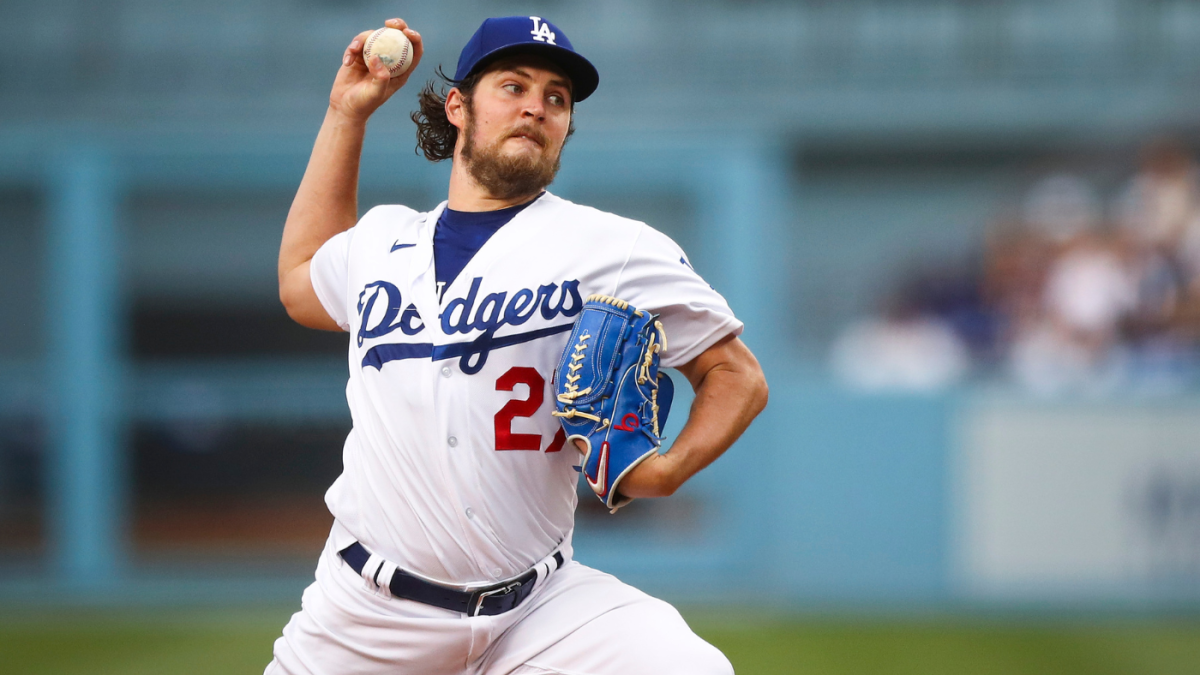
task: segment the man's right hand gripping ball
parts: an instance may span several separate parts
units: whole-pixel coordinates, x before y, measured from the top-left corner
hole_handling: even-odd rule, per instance
[[[342,65],[336,77],[330,96],[330,107],[350,119],[364,121],[394,93],[402,87],[416,69],[423,55],[422,37],[399,18],[386,20],[385,26],[403,31],[413,45],[413,61],[405,73],[392,79],[387,67],[374,55],[367,64],[363,57],[363,49],[367,38],[373,31],[364,31],[355,37],[344,52]]]
[[[558,417],[570,443],[578,441],[584,454],[582,470],[590,487],[613,512],[632,500],[619,492],[620,481],[642,462],[658,451],[673,395],[673,383],[666,374],[658,372],[659,356],[666,348],[665,332],[657,317],[610,296],[594,295],[588,297],[574,327],[554,376],[557,411],[552,414]]]

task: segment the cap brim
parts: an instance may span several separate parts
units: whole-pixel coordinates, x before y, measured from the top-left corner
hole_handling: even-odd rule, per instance
[[[525,53],[534,54],[550,61],[560,67],[572,81],[572,95],[575,103],[582,101],[592,94],[598,86],[599,76],[597,70],[587,59],[576,53],[556,45],[533,43],[521,43],[498,48],[480,58],[468,74],[479,72],[498,59],[509,55]]]

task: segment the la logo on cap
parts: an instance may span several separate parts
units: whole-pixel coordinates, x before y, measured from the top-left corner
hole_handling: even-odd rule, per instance
[[[554,45],[556,37],[555,33],[551,31],[548,24],[543,24],[541,18],[536,16],[529,17],[533,23],[533,29],[531,32],[534,40]]]

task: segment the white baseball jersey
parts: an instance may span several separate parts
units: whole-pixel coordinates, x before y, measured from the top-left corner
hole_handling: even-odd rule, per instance
[[[329,315],[350,334],[348,401],[354,425],[344,447],[344,471],[327,493],[326,502],[336,520],[332,542],[338,550],[357,540],[375,553],[412,572],[451,584],[490,583],[523,573],[559,545],[569,559],[580,454],[566,441],[553,412],[552,374],[585,297],[596,292],[621,298],[639,309],[661,314],[669,344],[661,363],[667,367],[687,363],[723,337],[743,330],[724,299],[697,275],[676,243],[650,226],[544,194],[494,234],[439,297],[434,275],[433,232],[445,204],[425,214],[402,206],[379,206],[369,211],[355,227],[330,239],[313,257],[310,276],[317,295]]]

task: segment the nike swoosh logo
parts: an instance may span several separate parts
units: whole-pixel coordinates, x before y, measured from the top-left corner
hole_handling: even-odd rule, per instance
[[[608,491],[607,482],[607,473],[609,454],[609,443],[606,441],[602,443],[600,450],[600,455],[597,467],[597,478],[594,482],[590,476],[584,475],[590,487],[600,498],[606,497]]]
[[[394,243],[389,252],[393,252],[397,250],[410,247],[413,247],[417,244],[413,243],[402,244],[397,242],[398,243]]]

